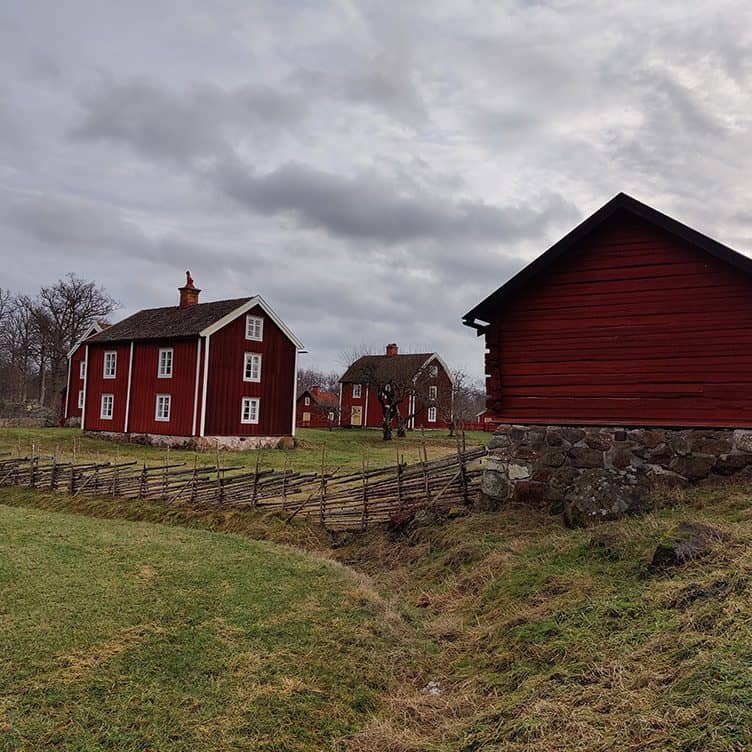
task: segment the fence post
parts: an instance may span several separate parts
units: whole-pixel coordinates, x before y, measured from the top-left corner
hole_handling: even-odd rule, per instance
[[[257,449],[255,469],[253,482],[252,497],[252,506],[254,509],[257,505],[257,489],[259,477],[260,467],[260,445]]]
[[[403,470],[404,454],[401,459],[398,450],[397,457],[397,480],[398,502],[400,512],[403,508],[403,485],[402,476]]]
[[[424,482],[424,490],[427,504],[431,504],[431,497],[430,480],[427,465],[427,453],[424,435],[422,438],[422,450],[421,463]]]
[[[457,452],[460,469],[460,478],[463,500],[465,506],[469,506],[468,480],[467,475],[466,458],[464,452],[461,450],[459,437],[458,436],[457,445]]]
[[[367,448],[362,461],[362,515],[361,526],[363,530],[366,530],[368,525],[368,473],[368,461]]]
[[[326,485],[325,462],[326,449],[322,445],[321,475],[320,498],[320,522],[322,526],[326,527]]]

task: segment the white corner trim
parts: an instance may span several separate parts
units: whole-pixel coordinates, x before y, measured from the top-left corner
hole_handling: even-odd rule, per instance
[[[342,382],[339,382],[339,396],[338,417],[337,422],[339,427],[341,426],[342,416],[342,389],[343,387]]]
[[[295,346],[299,350],[303,350],[305,345],[298,339],[284,322],[277,315],[261,296],[255,296],[246,302],[209,326],[200,332],[200,336],[208,337],[212,334],[218,331],[237,318],[258,305],[266,314],[280,329],[285,335]]]
[[[86,364],[85,371],[83,388],[84,394],[84,403],[82,408],[81,423],[81,427],[82,431],[85,430],[85,419],[87,399],[88,398],[87,389],[89,370],[89,364],[88,359],[89,351],[89,347],[87,344],[85,347],[85,360]]]
[[[129,419],[129,412],[131,392],[132,374],[134,347],[134,342],[131,340],[130,347],[128,371],[127,386],[125,411],[124,426],[123,432],[128,433]]]
[[[201,346],[201,337],[197,338],[196,351],[195,385],[194,386],[194,401],[192,427],[192,436],[196,436],[197,419],[199,404],[199,392],[200,370]]]
[[[81,344],[93,334],[103,331],[103,329],[96,320],[92,325],[86,332],[73,346],[66,356],[70,359],[76,351]]]
[[[71,357],[68,357],[68,365],[67,378],[66,395],[63,418],[63,423],[64,425],[68,417],[69,400],[70,396],[71,374]]]
[[[444,370],[452,386],[454,386],[454,380],[449,369],[443,359],[436,353],[432,353],[431,355],[425,362],[421,367],[420,372],[424,369],[430,364],[432,360],[436,359]]]
[[[207,405],[208,372],[209,366],[210,334],[206,334],[206,343],[204,351],[204,366],[203,375],[202,398],[200,433],[201,438],[205,435],[206,409]]]
[[[296,398],[298,375],[298,349],[295,350],[294,369],[292,396],[292,435],[294,438],[296,434],[297,400]]]

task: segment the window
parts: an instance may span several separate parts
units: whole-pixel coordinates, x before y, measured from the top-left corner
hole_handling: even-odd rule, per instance
[[[304,402],[305,406],[310,406],[310,398],[311,397],[307,396],[304,398]]]
[[[158,378],[172,378],[173,368],[173,348],[162,348],[159,350],[158,373]]]
[[[357,399],[361,398],[361,385],[359,384],[354,384],[352,390],[352,394],[353,398]]]
[[[155,416],[155,420],[161,422],[168,422],[170,419],[171,399],[171,395],[159,394],[156,397]]]
[[[114,395],[110,394],[102,394],[100,406],[100,419],[107,420],[111,420],[113,417]]]
[[[436,378],[438,375],[438,366],[434,365],[431,365],[429,369],[429,374],[431,378]]]
[[[438,392],[437,386],[429,386],[428,394],[429,400],[436,400],[437,398],[437,390]]]
[[[246,318],[246,339],[250,340],[259,341],[263,341],[263,319],[259,317],[248,315]]]
[[[429,407],[428,412],[428,422],[436,422],[437,416],[437,411],[436,407]]]
[[[112,379],[116,378],[117,352],[113,351],[108,351],[104,353],[104,362],[103,377],[106,379]]]
[[[242,398],[241,415],[241,423],[246,424],[257,424],[259,421],[259,405],[260,401],[258,398],[244,397]]]
[[[84,405],[84,392],[83,390],[79,390],[78,395],[78,409],[82,409]]]
[[[244,360],[244,381],[257,382],[261,382],[261,362],[262,358],[261,354],[255,353],[245,353]]]
[[[86,375],[86,362],[85,360],[80,362],[79,367],[79,376],[81,380],[85,379]]]
[[[329,421],[333,421],[335,417],[334,411],[329,411],[328,414],[328,419]]]

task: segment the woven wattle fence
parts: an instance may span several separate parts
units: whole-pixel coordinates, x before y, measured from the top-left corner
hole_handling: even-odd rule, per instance
[[[283,513],[287,521],[306,518],[333,530],[366,529],[369,525],[387,522],[397,515],[423,508],[439,509],[459,504],[470,505],[478,494],[482,469],[480,462],[487,449],[482,447],[463,451],[428,462],[424,452],[422,461],[370,470],[365,465],[360,472],[346,474],[302,473],[291,470],[261,470],[258,462],[254,471],[238,468],[163,463],[155,466],[140,465],[135,461],[100,462],[59,462],[55,458],[0,456],[0,486],[19,486],[91,497],[113,497],[150,500],[170,504],[237,509],[253,508]]]

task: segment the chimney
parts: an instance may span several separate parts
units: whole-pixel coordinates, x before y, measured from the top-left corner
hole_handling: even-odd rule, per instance
[[[180,297],[179,302],[179,308],[186,308],[198,304],[199,295],[201,290],[195,287],[193,279],[191,276],[190,271],[186,271],[186,283],[184,287],[179,288]]]
[[[386,346],[386,356],[397,356],[399,351],[397,343],[391,343]]]
[[[310,389],[312,396],[317,397],[319,396],[320,390],[320,385],[312,385]]]

